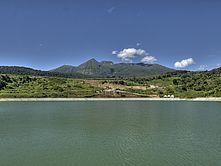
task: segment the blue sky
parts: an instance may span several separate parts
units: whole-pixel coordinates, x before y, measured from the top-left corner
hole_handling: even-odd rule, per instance
[[[139,62],[146,57],[146,62],[157,63],[174,68],[177,61],[182,69],[197,70],[200,68],[213,68],[221,64],[221,0],[0,0],[0,65],[15,65],[26,66],[44,70],[50,69],[64,64],[77,65],[91,58],[99,60],[111,60],[117,62],[126,61],[121,57],[129,54],[130,58],[125,60],[128,62]]]

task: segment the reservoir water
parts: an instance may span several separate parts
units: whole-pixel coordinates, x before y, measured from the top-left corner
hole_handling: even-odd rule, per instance
[[[81,101],[74,102],[0,102],[0,166],[192,166],[216,166],[221,165],[221,102],[196,102],[178,101],[174,102],[162,101]]]

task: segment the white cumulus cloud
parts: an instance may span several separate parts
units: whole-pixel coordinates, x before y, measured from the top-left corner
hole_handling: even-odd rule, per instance
[[[152,56],[146,56],[140,60],[142,61],[140,62],[144,63],[151,64],[155,62],[156,61],[158,60],[154,57]]]
[[[118,51],[112,51],[113,56],[114,55],[117,55]]]
[[[198,69],[199,71],[203,71],[208,70],[209,66],[207,65],[200,65]]]
[[[188,58],[190,59],[186,59],[179,62],[177,62],[173,65],[177,68],[184,68],[194,64],[195,63],[193,59],[194,58]]]
[[[146,50],[133,48],[128,48],[126,49],[122,49],[124,50],[117,52],[119,51],[112,51],[113,56],[114,55],[118,55],[116,56],[121,59],[123,61],[127,61],[131,62],[133,58],[135,58],[137,56],[147,56],[150,54],[145,51]]]

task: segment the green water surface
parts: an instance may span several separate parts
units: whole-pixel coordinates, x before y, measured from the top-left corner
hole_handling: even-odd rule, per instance
[[[221,166],[221,102],[186,102],[140,101],[89,101],[85,102],[0,102],[0,166]]]

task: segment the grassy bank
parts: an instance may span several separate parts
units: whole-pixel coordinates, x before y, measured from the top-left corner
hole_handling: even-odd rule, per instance
[[[158,76],[143,78],[119,78],[81,79],[65,78],[33,76],[4,75],[0,75],[0,98],[55,98],[62,97],[60,98],[101,97],[163,97],[166,95],[173,95],[179,98],[186,98],[209,97],[221,97],[221,77],[219,72],[200,72],[196,73],[186,72],[176,72]]]

